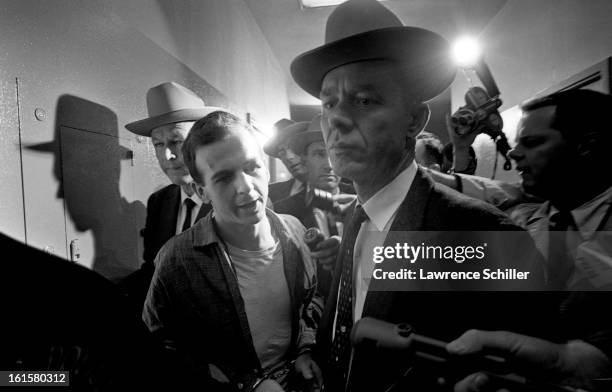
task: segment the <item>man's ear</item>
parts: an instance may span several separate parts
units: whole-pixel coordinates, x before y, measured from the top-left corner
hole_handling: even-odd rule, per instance
[[[199,184],[194,181],[190,184],[193,190],[198,196],[202,201],[202,202],[206,204],[210,204],[211,202],[210,198],[209,198],[205,189],[202,185]]]
[[[429,119],[430,115],[430,111],[428,105],[424,103],[417,103],[412,106],[411,113],[412,120],[408,128],[407,132],[407,136],[414,138],[424,129]]]

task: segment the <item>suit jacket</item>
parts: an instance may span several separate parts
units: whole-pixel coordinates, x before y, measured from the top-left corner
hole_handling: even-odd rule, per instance
[[[415,290],[373,290],[373,279],[365,300],[362,317],[372,317],[394,323],[409,323],[417,333],[446,341],[452,340],[471,328],[490,330],[502,329],[542,336],[547,329],[542,321],[552,316],[556,310],[543,298],[541,304],[527,292],[493,292],[457,291],[453,284],[434,284],[430,287],[420,287]],[[539,283],[543,283],[541,258],[528,234],[517,227],[504,215],[492,206],[460,194],[442,185],[435,184],[419,169],[410,189],[400,206],[384,245],[392,247],[395,243],[410,241],[410,232],[424,231],[438,233],[444,238],[455,233],[478,231],[490,233],[488,249],[494,251],[500,266],[524,270],[529,269]],[[388,352],[380,352],[371,347],[355,349],[348,385],[350,391],[383,391],[396,382],[411,363],[407,359],[409,354],[401,352],[396,356]],[[318,362],[325,367],[330,352],[340,276],[341,263],[338,262],[317,337],[317,352]],[[397,390],[435,390],[435,377],[431,377],[428,367],[422,367],[409,378],[400,383]],[[343,390],[336,383],[338,378],[327,369],[325,374],[326,384],[336,385],[331,390]],[[502,232],[510,232],[521,244],[505,240]]]
[[[141,232],[144,244],[143,258],[144,262],[140,269],[131,274],[120,283],[123,290],[132,301],[136,314],[140,314],[155,268],[153,262],[158,252],[165,243],[176,234],[176,225],[181,199],[180,185],[171,184],[151,194],[147,203],[147,213],[145,226]],[[211,208],[210,204],[203,204],[198,213],[196,221],[207,215]]]
[[[296,217],[307,228],[318,227],[312,207],[306,205],[306,187],[303,190],[296,194],[283,199],[278,200],[273,204],[274,212],[281,214],[287,214]],[[317,276],[319,285],[319,293],[323,298],[327,298],[332,279],[331,271],[327,271],[318,267]],[[344,193],[355,194],[354,188],[350,185],[340,183],[340,192]]]
[[[286,181],[276,182],[269,185],[269,192],[268,196],[272,203],[276,203],[278,201],[286,198],[290,196],[290,192],[296,180],[292,178]]]
[[[278,213],[292,215],[299,219],[306,228],[317,227],[317,222],[314,215],[312,206],[306,206],[306,188],[296,194],[276,201],[273,204],[274,211]],[[339,183],[340,193],[355,194],[355,191],[351,184],[342,183]]]
[[[70,371],[70,390],[97,390],[103,385],[103,389],[128,390],[158,387],[170,373],[166,366],[162,365],[143,322],[128,311],[124,298],[113,283],[96,273],[84,267],[31,247],[0,233],[0,247],[3,251],[0,257],[0,306],[3,310],[3,318],[0,328],[0,362],[4,370],[38,369]],[[162,387],[172,388],[168,378]]]

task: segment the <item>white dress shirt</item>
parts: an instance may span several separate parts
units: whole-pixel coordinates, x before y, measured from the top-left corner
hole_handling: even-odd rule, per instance
[[[201,199],[194,193],[190,196],[186,194],[181,186],[181,200],[178,214],[177,218],[175,234],[181,233],[183,225],[186,215],[186,211],[185,200],[189,198],[195,203],[191,213],[191,217],[190,228],[195,222],[198,214],[203,203]]]
[[[364,211],[368,217],[362,224],[356,239],[353,260],[353,321],[355,322],[361,318],[365,300],[369,286],[374,265],[372,251],[375,246],[382,246],[393,221],[401,204],[405,198],[417,173],[417,166],[414,161],[388,184],[382,188],[366,202],[362,204]],[[332,333],[335,334],[336,312]],[[339,301],[339,292],[335,301]]]

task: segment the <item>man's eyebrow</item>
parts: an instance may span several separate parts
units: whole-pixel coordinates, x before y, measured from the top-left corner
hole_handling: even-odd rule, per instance
[[[232,171],[230,170],[222,170],[220,171],[215,173],[211,178],[212,180],[216,180],[220,178],[227,177],[225,176],[231,175]]]

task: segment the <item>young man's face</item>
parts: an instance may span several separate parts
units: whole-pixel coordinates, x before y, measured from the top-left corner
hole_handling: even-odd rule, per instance
[[[407,145],[407,137],[415,137],[420,130],[414,132],[408,131],[414,120],[411,114],[414,104],[408,101],[400,80],[401,74],[397,66],[388,61],[367,61],[344,65],[329,72],[323,79],[320,97],[322,102],[322,129],[334,171],[339,175],[353,180],[357,183],[370,180],[374,177],[384,177],[392,175],[406,153]]]
[[[323,142],[321,141],[316,141],[307,146],[303,160],[308,172],[308,183],[313,187],[325,190],[329,192],[333,192],[338,188],[339,177],[334,174],[332,169],[327,151]]]
[[[211,201],[214,210],[215,218],[220,223],[255,225],[265,217],[265,209],[268,193],[269,174],[264,164],[262,152],[254,136],[244,129],[235,129],[229,137],[223,140],[198,148],[195,155],[195,164],[203,178],[205,183],[203,187],[205,197]]]
[[[157,159],[161,168],[174,185],[187,185],[193,181],[183,161],[181,147],[194,122],[180,122],[182,123],[168,124],[155,128],[151,133],[151,140],[154,147]]]
[[[576,163],[575,157],[570,153],[570,149],[561,132],[551,127],[555,112],[555,106],[548,106],[525,112],[518,126],[516,139],[517,143],[516,147],[510,151],[509,156],[516,161],[518,171],[522,178],[523,186],[526,192],[542,197],[549,198],[559,191],[567,190],[568,179],[571,178],[572,168]]]

